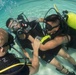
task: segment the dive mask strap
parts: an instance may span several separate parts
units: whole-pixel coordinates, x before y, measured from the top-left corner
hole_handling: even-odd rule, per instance
[[[47,23],[46,24],[46,28],[49,32],[50,31],[55,28],[61,25],[57,25],[53,27]]]

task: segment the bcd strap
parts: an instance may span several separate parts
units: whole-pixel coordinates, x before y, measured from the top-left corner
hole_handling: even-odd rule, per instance
[[[0,69],[0,73],[4,72],[10,69],[20,65],[25,65],[25,63],[16,63],[18,64],[14,64],[1,70]]]
[[[42,43],[48,39],[52,38],[51,37],[50,35],[47,35],[43,37],[40,42]]]
[[[25,64],[28,66],[32,66],[32,64],[28,63],[30,64]]]

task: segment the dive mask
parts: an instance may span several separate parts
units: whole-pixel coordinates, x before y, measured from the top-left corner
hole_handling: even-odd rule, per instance
[[[19,24],[18,20],[13,20],[13,21],[9,27],[11,30],[12,31],[16,31],[18,28],[18,24]]]
[[[6,43],[2,46],[0,48],[5,47],[9,45],[8,42]]]
[[[53,27],[47,23],[46,24],[46,30],[50,31],[55,28],[59,26],[60,25],[57,25]]]

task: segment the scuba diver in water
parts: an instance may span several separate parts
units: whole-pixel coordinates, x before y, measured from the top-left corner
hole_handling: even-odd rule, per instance
[[[34,43],[32,43],[33,50],[34,52],[33,53],[33,57],[32,64],[33,65],[29,66],[25,63],[20,62],[20,60],[13,54],[8,52],[8,49],[9,51],[12,47],[13,44],[14,46],[14,40],[12,35],[10,34],[5,30],[1,28],[0,29],[0,75],[27,75],[31,74],[29,75],[36,73],[38,71],[39,65],[38,51],[40,44],[39,40],[35,38]]]
[[[75,75],[75,73],[73,72],[68,71],[65,67],[61,65],[57,59],[55,57],[57,54],[68,60],[71,64],[76,65],[76,63],[74,59],[67,53],[66,53],[62,47],[62,44],[65,44],[69,42],[70,40],[70,36],[63,33],[66,33],[64,32],[62,27],[61,24],[60,17],[58,15],[55,14],[51,15],[47,17],[42,21],[45,22],[46,26],[46,30],[47,34],[51,34],[44,37],[43,36],[45,35],[40,35],[36,34],[36,35],[33,33],[32,32],[33,35],[31,35],[29,32],[28,34],[25,28],[25,34],[24,32],[19,35],[20,39],[24,40],[26,37],[27,39],[26,40],[29,39],[32,43],[34,41],[34,37],[31,37],[34,35],[35,35],[35,38],[37,35],[44,38],[41,39],[42,44],[40,45],[39,56],[48,63],[49,63],[55,66],[57,69],[58,70],[64,74],[69,75]],[[16,27],[14,24],[13,26],[11,20],[8,20],[6,23],[7,27],[14,30]],[[18,29],[17,31],[18,27],[18,25],[16,31],[18,35]],[[16,26],[18,24],[17,22]],[[11,27],[14,26],[13,28]],[[29,49],[29,46],[28,47]]]
[[[62,22],[60,16],[56,14],[53,14],[48,16],[44,19],[43,23],[44,22],[46,25],[46,33],[50,35],[47,40],[47,37],[46,40],[42,41],[41,39],[43,45],[40,45],[40,50],[39,51],[40,53],[39,54],[41,57],[43,59],[47,62],[53,65],[57,68],[57,70],[67,75],[75,75],[75,73],[69,72],[65,67],[61,65],[59,61],[54,57],[57,55],[58,55],[69,61],[76,69],[75,65],[76,67],[76,61],[67,53],[66,52],[63,47],[63,45],[66,45],[71,39],[71,37],[66,33],[67,31],[66,32],[67,28],[66,26],[66,29],[63,25],[62,27]]]
[[[30,33],[30,35],[33,35],[34,39],[36,35],[42,36],[43,35],[41,27],[39,23],[40,21],[42,21],[42,18],[39,19],[33,17],[28,19],[26,18],[27,20],[24,19],[24,17],[26,15],[20,14],[20,15],[18,15],[17,19],[14,19],[14,18],[10,18],[7,20],[6,25],[8,28],[9,29],[9,32],[13,32],[15,34],[16,37],[15,37],[15,39],[19,46],[21,46],[21,48],[26,56],[29,58],[30,61],[33,59],[29,55],[25,49],[25,48],[29,48],[32,49],[32,47],[31,44],[28,43],[32,43],[29,41],[29,39],[26,39],[26,38],[28,38],[28,34]],[[27,37],[26,38],[24,40],[23,35],[20,34],[25,33],[26,31]],[[32,40],[32,37],[30,36]],[[21,38],[23,38],[22,40]],[[10,30],[12,30],[10,31]],[[20,37],[22,37],[20,38]],[[25,32],[24,32],[25,31]],[[26,41],[26,42],[25,42]]]

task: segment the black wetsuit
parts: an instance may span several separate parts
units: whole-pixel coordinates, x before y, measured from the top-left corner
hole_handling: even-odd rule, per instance
[[[49,63],[58,53],[62,46],[61,45],[54,48],[55,49],[50,49],[46,51],[43,51],[39,50],[39,56],[44,60]]]
[[[13,54],[9,54],[8,52],[5,56],[2,57],[0,57],[0,72],[1,70],[6,68],[14,64],[16,64],[20,62]],[[0,73],[1,75],[8,74],[8,75],[29,75],[29,69],[27,65],[24,66],[23,69],[21,65],[19,66],[14,67],[6,71],[4,71],[4,72]],[[22,69],[21,68],[22,68]],[[11,73],[12,73],[12,74]]]
[[[67,25],[66,21],[62,21],[62,26],[61,24],[62,28],[61,29],[63,30],[62,34],[69,35],[71,38],[70,42],[67,42],[69,43],[65,46],[68,48],[72,48],[76,49],[76,41],[75,43],[76,39],[76,29],[74,29],[70,27],[68,26],[70,25]]]
[[[71,48],[72,48],[76,49],[76,29],[72,29],[74,28],[69,27],[68,31],[68,35],[72,36],[71,37],[71,39],[67,46]]]

